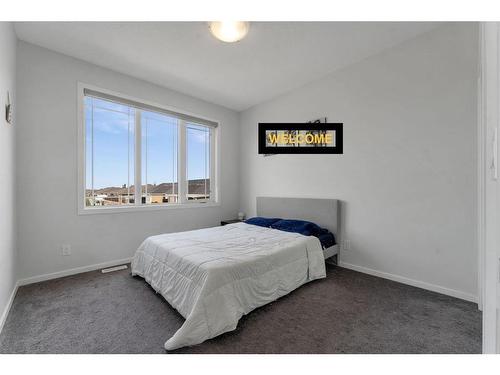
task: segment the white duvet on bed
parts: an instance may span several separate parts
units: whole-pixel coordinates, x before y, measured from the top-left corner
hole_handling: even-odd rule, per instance
[[[240,223],[223,226],[186,232],[166,234],[149,237],[141,244],[132,261],[132,274],[141,276],[175,308],[181,313],[186,320],[182,326],[165,344],[167,351],[185,346],[198,344],[210,338],[235,329],[241,316],[292,291],[308,281],[325,277],[325,264],[321,246],[318,238]]]

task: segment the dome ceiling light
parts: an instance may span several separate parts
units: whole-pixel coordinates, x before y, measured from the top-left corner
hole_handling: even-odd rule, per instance
[[[209,28],[212,34],[218,39],[224,42],[230,43],[239,41],[243,39],[247,34],[249,30],[249,22],[237,21],[218,21],[216,22],[209,22]]]

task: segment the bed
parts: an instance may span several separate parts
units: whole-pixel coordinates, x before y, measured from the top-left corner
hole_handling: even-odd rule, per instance
[[[325,259],[338,252],[338,245],[323,250],[317,238],[243,223],[228,225],[191,231],[158,235],[147,238],[136,252],[132,262],[132,274],[142,277],[159,293],[185,318],[185,322],[173,336],[166,341],[164,349],[169,350],[197,344],[221,334],[235,329],[240,317],[291,292],[307,282],[326,277]],[[337,235],[339,231],[339,205],[337,200],[327,199],[257,197],[257,216],[295,218],[314,222]]]

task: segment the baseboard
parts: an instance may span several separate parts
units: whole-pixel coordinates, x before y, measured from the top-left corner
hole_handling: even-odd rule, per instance
[[[428,290],[457,298],[476,303],[478,302],[477,296],[467,293],[433,284],[428,283],[421,281],[408,278],[401,276],[388,273],[340,261],[339,266],[363,273],[364,273],[398,282],[420,288]]]
[[[96,270],[100,269],[119,265],[129,263],[131,262],[132,258],[125,258],[101,263],[65,270],[52,273],[35,276],[19,280],[17,284],[19,286],[21,286],[44,281],[77,274]]]
[[[18,289],[19,284],[20,283],[16,282],[10,296],[6,306],[5,307],[0,318],[0,335],[2,331],[5,323],[7,319],[9,313],[16,294]]]

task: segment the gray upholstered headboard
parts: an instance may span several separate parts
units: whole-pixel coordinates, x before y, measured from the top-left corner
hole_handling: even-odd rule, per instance
[[[329,229],[336,237],[340,236],[340,205],[338,200],[334,199],[298,198],[262,197],[257,197],[257,215],[265,217],[276,217],[292,219],[298,219],[310,221],[315,223],[322,227]]]

